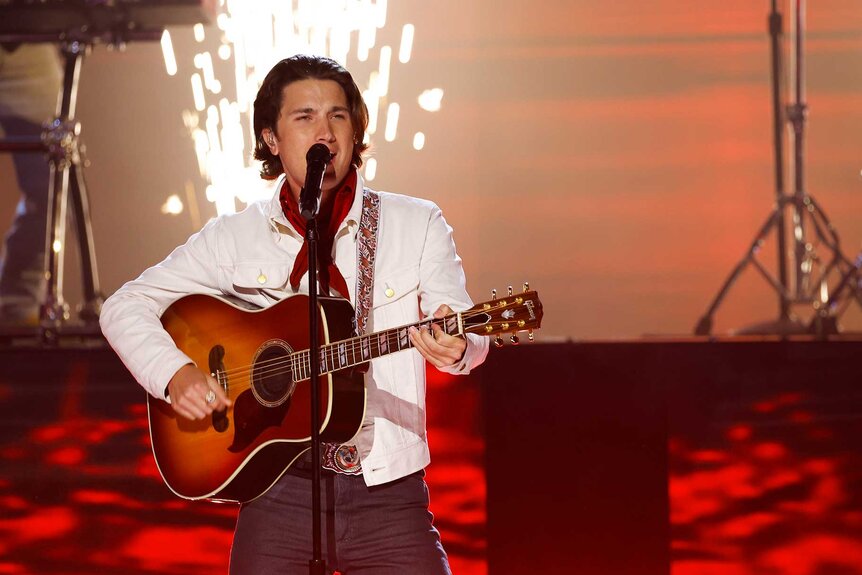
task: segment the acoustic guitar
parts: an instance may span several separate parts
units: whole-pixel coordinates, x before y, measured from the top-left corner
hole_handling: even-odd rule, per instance
[[[308,324],[309,304],[307,296],[297,294],[263,310],[247,310],[210,295],[189,295],[173,303],[162,316],[162,324],[179,348],[200,367],[206,366],[234,405],[200,421],[177,416],[168,403],[148,395],[148,412],[151,440],[157,466],[168,487],[183,499],[246,502],[261,496],[310,445],[311,398],[309,381],[310,361]],[[359,336],[354,335],[354,310],[347,300],[321,297],[319,308],[320,357],[319,361],[321,441],[341,443],[349,440],[360,430],[365,406],[364,370],[372,359],[412,348],[407,325]],[[510,287],[509,295],[439,319],[427,319],[411,325],[421,329],[435,323],[450,335],[462,337],[469,333],[497,336],[495,343],[502,345],[501,333],[511,333],[511,340],[517,344],[517,332],[540,328],[543,308],[534,290],[512,295]]]

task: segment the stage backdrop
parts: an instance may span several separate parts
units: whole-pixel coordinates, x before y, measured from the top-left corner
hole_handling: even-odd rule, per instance
[[[768,215],[775,200],[767,1],[734,0],[723,2],[542,0],[528,3],[511,0],[467,2],[388,2],[387,27],[379,31],[370,59],[363,63],[350,51],[346,64],[366,81],[383,44],[397,48],[403,22],[416,25],[412,60],[406,65],[393,58],[390,94],[402,104],[401,136],[392,144],[377,135],[372,141],[380,164],[373,186],[429,198],[440,204],[453,227],[474,298],[483,299],[490,289],[529,280],[542,294],[547,309],[544,337],[597,338],[689,333]],[[191,182],[203,221],[216,212],[205,196],[182,110],[194,108],[189,78],[198,47],[189,28],[172,30],[181,74],[168,78],[158,44],[130,44],[124,53],[99,47],[84,61],[78,112],[84,128],[99,263],[105,289],[109,292],[164,256],[197,226],[188,209],[179,216],[162,215],[160,208],[171,193],[186,199],[186,183]],[[843,238],[843,250],[853,258],[862,243],[862,186],[859,138],[862,128],[862,4],[856,0],[821,0],[807,3],[805,187],[820,203]],[[719,332],[776,316],[777,297],[755,271],[745,273],[715,318]],[[422,115],[414,96],[431,86],[445,89],[440,112]],[[15,196],[9,178],[2,178],[2,226],[10,220]],[[776,258],[774,237],[764,244],[760,258],[773,270]],[[426,132],[426,146],[418,152],[409,145],[413,129]],[[848,327],[862,328],[857,305],[844,315]],[[229,71],[219,68],[226,96],[232,99]],[[787,14],[784,27],[788,37],[792,21]],[[74,300],[76,288],[72,280],[67,286]],[[221,33],[210,26],[207,38]]]

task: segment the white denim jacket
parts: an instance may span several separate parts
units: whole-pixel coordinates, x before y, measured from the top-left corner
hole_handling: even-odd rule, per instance
[[[303,239],[284,218],[277,194],[270,200],[253,203],[240,213],[217,217],[165,259],[125,285],[103,303],[100,322],[104,335],[133,375],[150,394],[163,400],[170,377],[192,360],[179,351],[158,320],[171,303],[190,293],[233,296],[259,307],[267,307],[296,293],[308,293],[307,272],[295,293],[289,284],[289,275]],[[445,303],[457,312],[471,307],[460,258],[455,249],[451,230],[438,207],[430,201],[380,191],[380,218],[372,308],[367,329],[368,333],[416,322]],[[365,481],[368,486],[389,482],[424,468],[430,461],[426,432],[425,401],[425,360],[413,349],[374,359],[365,377],[367,405],[362,429],[354,439],[360,452]],[[352,207],[337,233],[334,247],[336,264],[347,282],[351,303],[355,303],[356,265],[356,241],[362,205],[362,182],[360,178]],[[463,375],[483,362],[488,352],[488,338],[468,333],[466,351],[461,361],[440,371]],[[280,177],[274,189],[280,190],[284,176]]]

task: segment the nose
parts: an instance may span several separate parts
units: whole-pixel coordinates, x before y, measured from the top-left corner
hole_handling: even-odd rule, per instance
[[[334,132],[329,118],[324,118],[320,121],[319,126],[317,140],[323,142],[333,142],[335,139]]]

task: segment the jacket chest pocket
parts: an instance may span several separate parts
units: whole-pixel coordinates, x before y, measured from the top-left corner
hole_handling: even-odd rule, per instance
[[[418,265],[407,268],[403,268],[392,273],[379,273],[374,280],[372,315],[375,330],[383,329],[417,321],[419,317],[418,288],[419,284]]]

